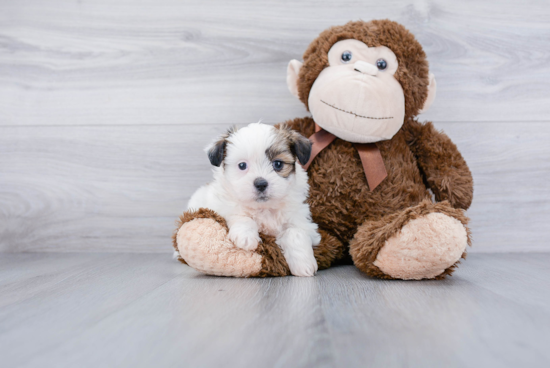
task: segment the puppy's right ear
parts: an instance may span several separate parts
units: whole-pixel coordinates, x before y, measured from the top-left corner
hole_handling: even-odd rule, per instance
[[[210,161],[213,166],[220,167],[225,157],[225,152],[229,136],[236,132],[237,128],[233,126],[224,134],[216,141],[206,148],[207,153]]]
[[[223,161],[225,154],[225,150],[227,142],[226,142],[225,138],[222,138],[208,147],[207,151],[208,157],[210,161],[213,166],[220,167],[220,166]]]

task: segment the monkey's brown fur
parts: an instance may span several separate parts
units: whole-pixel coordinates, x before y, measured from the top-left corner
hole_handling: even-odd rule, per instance
[[[378,143],[389,176],[373,192],[369,190],[359,155],[353,144],[337,138],[331,145],[319,153],[308,170],[310,189],[309,203],[314,222],[318,224],[320,229],[332,235],[340,244],[339,249],[349,249],[355,265],[371,276],[390,278],[373,265],[379,250],[388,238],[400,230],[405,224],[423,214],[437,211],[455,218],[466,225],[468,221],[461,210],[469,207],[473,194],[473,182],[469,169],[456,147],[447,136],[436,131],[431,122],[423,125],[411,119],[404,126],[391,140]],[[333,243],[329,245],[322,241],[315,253],[319,265],[330,264],[343,256],[345,252],[327,252],[325,248],[335,249]],[[300,118],[287,123],[307,137],[314,133],[314,121],[310,118]],[[442,202],[432,205],[426,183],[432,190],[437,200]],[[444,175],[448,169],[452,176]]]
[[[329,28],[310,44],[303,57],[304,62],[299,74],[298,95],[307,108],[310,89],[320,73],[328,64],[327,54],[333,44],[343,39],[357,39],[371,47],[386,46],[394,52],[399,64],[395,77],[401,84],[405,97],[405,123],[392,139],[376,143],[384,160],[388,176],[373,192],[369,189],[358,152],[351,143],[337,138],[334,142],[318,154],[308,169],[310,190],[309,202],[314,222],[318,224],[322,239],[320,245],[315,248],[315,256],[321,270],[351,255],[353,262],[359,269],[371,276],[383,278],[392,278],[374,265],[378,253],[390,237],[398,233],[410,221],[427,214],[437,212],[455,218],[465,226],[469,245],[471,236],[467,225],[468,220],[462,211],[470,206],[473,196],[473,181],[469,168],[454,144],[446,135],[437,131],[431,123],[422,124],[415,120],[427,97],[429,81],[426,55],[412,34],[399,24],[388,20],[367,22],[351,22],[343,26]],[[265,257],[261,276],[278,276],[290,274],[284,258],[273,239],[263,236],[264,242],[257,251]],[[285,123],[308,138],[315,132],[315,124],[312,118],[306,117],[293,120]],[[442,278],[452,273],[457,262],[435,278]],[[430,189],[438,203],[432,203]]]

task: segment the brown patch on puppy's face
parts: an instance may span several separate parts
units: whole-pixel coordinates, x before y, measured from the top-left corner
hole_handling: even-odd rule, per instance
[[[276,134],[274,143],[266,150],[266,155],[272,163],[275,172],[282,177],[287,178],[295,172],[296,158],[302,165],[308,162],[311,151],[311,142],[306,138],[284,125],[276,128]]]
[[[287,179],[291,174],[295,172],[295,164],[296,158],[290,151],[288,145],[280,144],[280,142],[276,142],[275,144],[266,150],[266,154],[269,159],[272,163],[274,171],[279,175]]]

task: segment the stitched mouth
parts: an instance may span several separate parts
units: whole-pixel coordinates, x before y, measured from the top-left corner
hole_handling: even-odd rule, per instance
[[[340,111],[353,115],[357,117],[368,119],[380,120],[389,119],[393,119],[393,117],[370,117],[359,115],[353,112],[344,110],[328,103],[322,100],[320,100],[320,101],[328,106]]]

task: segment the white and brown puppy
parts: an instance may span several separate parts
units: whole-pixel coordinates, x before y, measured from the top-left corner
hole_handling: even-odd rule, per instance
[[[259,232],[275,236],[293,275],[298,276],[313,276],[317,270],[317,263],[315,259],[312,246],[319,244],[320,240],[316,224],[312,222],[309,207],[306,202],[309,188],[307,174],[299,163],[304,164],[308,161],[311,151],[311,142],[300,134],[284,126],[277,128],[273,126],[259,123],[254,123],[240,129],[231,129],[206,149],[211,163],[214,167],[214,181],[198,189],[189,200],[188,209],[208,208],[215,211],[226,219],[229,229],[229,237],[237,247],[248,250],[255,250],[260,240]]]

